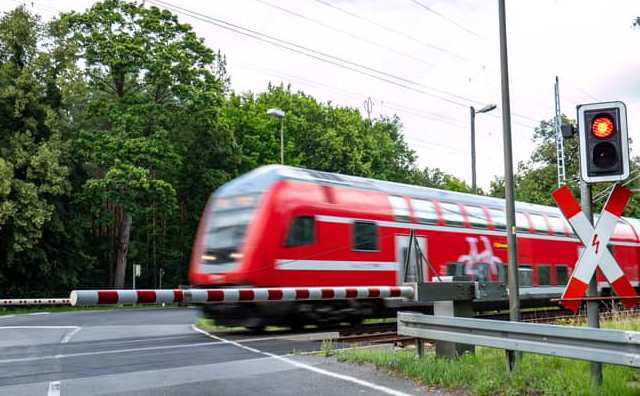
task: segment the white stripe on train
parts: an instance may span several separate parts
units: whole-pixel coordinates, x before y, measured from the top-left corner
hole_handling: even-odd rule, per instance
[[[336,271],[397,271],[399,265],[395,262],[383,261],[365,261],[309,260],[287,259],[276,259],[276,266],[278,270],[304,270],[327,271],[333,270]]]
[[[499,231],[476,228],[470,228],[454,227],[431,225],[380,220],[324,215],[315,215],[316,221],[323,222],[346,224],[351,224],[356,221],[363,221],[374,222],[379,226],[383,227],[409,229],[434,231],[458,233],[471,234],[469,233],[496,236],[506,236],[505,231]],[[536,239],[560,241],[580,243],[580,240],[576,238],[559,236],[525,233],[517,233],[518,238]],[[609,245],[621,246],[640,247],[640,242],[622,241],[610,241]]]

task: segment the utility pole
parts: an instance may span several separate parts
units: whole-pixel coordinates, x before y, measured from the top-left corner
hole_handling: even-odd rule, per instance
[[[267,110],[266,114],[273,117],[280,119],[280,163],[284,165],[284,122],[285,112],[280,109],[276,108],[271,108]]]
[[[556,142],[557,163],[557,167],[558,187],[560,187],[566,183],[565,164],[563,141],[563,136],[561,130],[561,122],[562,124],[561,115],[560,105],[559,86],[559,81],[558,76],[556,76],[554,89],[555,93],[555,120]]]
[[[370,96],[363,102],[363,105],[364,109],[367,114],[367,118],[369,119],[371,118],[371,114],[373,110],[373,101]]]
[[[505,194],[507,229],[508,257],[508,280],[510,321],[520,321],[519,284],[517,262],[517,249],[514,194],[513,177],[513,168],[510,109],[508,65],[505,0],[498,0],[499,12],[500,55],[501,69],[501,87],[502,105],[503,139],[505,179]],[[509,372],[515,368],[517,357],[516,351],[507,351],[507,367]]]
[[[470,106],[470,116],[471,138],[471,151],[472,173],[472,193],[477,193],[476,172],[476,160],[475,137],[475,115],[478,113],[483,113],[490,112],[498,107],[494,104],[489,104],[478,110],[477,110],[472,106]]]
[[[475,114],[476,112],[474,107],[470,105],[470,116],[471,138],[471,151],[472,173],[472,193],[476,194],[476,160],[475,137]]]

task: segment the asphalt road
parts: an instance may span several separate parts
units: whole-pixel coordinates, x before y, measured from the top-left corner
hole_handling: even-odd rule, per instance
[[[243,332],[222,332],[211,335],[195,330],[192,325],[198,316],[198,310],[185,308],[166,309],[97,311],[0,316],[0,395],[224,395],[299,395],[303,394],[328,395],[384,394],[388,395],[425,394],[413,382],[391,376],[368,366],[352,366],[306,354],[320,349],[321,341],[327,334],[293,334],[286,332],[251,334]]]

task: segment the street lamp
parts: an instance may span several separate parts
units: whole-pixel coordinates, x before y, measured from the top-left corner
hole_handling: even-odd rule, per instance
[[[478,110],[477,110],[472,106],[470,106],[471,133],[471,150],[472,172],[472,192],[476,194],[476,163],[475,140],[475,115],[478,113],[486,113],[496,109],[497,106],[494,104],[489,104]]]
[[[266,111],[267,115],[280,119],[280,150],[281,164],[284,164],[284,153],[283,132],[283,128],[285,112],[283,110],[276,108],[271,108]]]

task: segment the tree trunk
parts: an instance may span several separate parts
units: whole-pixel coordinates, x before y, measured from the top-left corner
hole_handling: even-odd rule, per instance
[[[131,215],[125,212],[119,226],[117,249],[115,280],[114,288],[119,289],[124,288],[125,275],[127,266],[127,259],[130,237],[130,232],[132,220]]]

